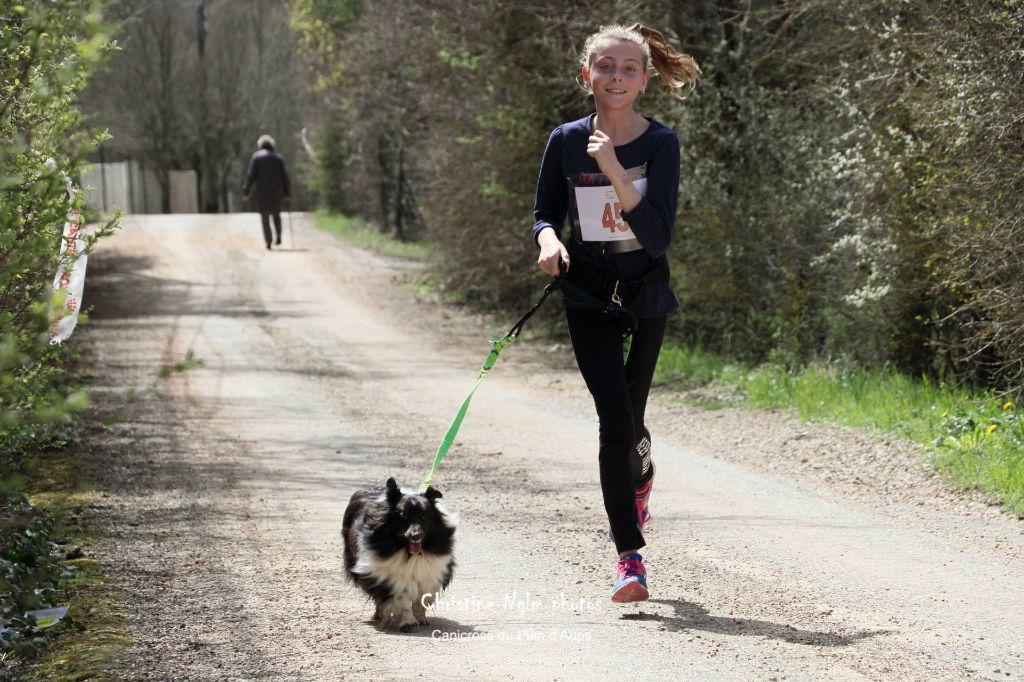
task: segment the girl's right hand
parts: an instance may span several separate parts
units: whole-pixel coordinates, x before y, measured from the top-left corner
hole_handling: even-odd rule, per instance
[[[564,269],[568,271],[570,263],[568,252],[557,236],[553,228],[547,227],[540,232],[537,239],[540,250],[538,258],[538,265],[545,273],[553,277],[561,275],[560,263],[564,263]]]

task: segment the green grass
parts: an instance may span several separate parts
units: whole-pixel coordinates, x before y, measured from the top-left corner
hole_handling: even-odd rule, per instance
[[[65,588],[73,591],[74,599],[70,605],[68,617],[73,625],[64,626],[67,631],[48,646],[34,670],[35,679],[51,682],[76,682],[80,680],[112,679],[111,671],[132,641],[125,626],[123,615],[112,598],[101,568],[87,557],[70,562],[77,567],[77,575]]]
[[[400,241],[380,231],[378,227],[371,225],[360,219],[319,210],[314,217],[316,225],[322,229],[339,235],[358,246],[389,255],[419,260],[425,260],[428,256],[429,248],[423,242]]]
[[[200,358],[196,358],[192,349],[188,349],[184,360],[173,365],[163,365],[158,372],[158,377],[162,379],[166,379],[174,373],[181,373],[190,369],[205,366],[205,361]]]
[[[707,386],[740,393],[744,405],[753,408],[793,408],[804,421],[825,421],[887,433],[911,440],[928,447],[932,464],[958,486],[982,491],[1001,502],[1010,512],[1024,517],[1024,421],[1014,401],[988,393],[907,376],[888,370],[868,370],[849,366],[816,364],[796,372],[771,364],[748,369],[701,350],[667,345],[662,353],[655,375],[655,383],[688,388]]]
[[[660,354],[654,377],[654,384],[671,384],[687,387],[703,386],[721,377],[728,366],[723,358],[698,348],[683,347],[666,344]]]
[[[31,503],[58,521],[59,536],[64,548],[82,547],[86,557],[66,561],[76,569],[72,576],[62,582],[61,587],[68,599],[69,612],[63,621],[53,628],[54,636],[29,666],[33,679],[60,682],[84,680],[111,679],[110,672],[131,642],[116,595],[105,577],[101,566],[87,556],[94,541],[89,522],[90,507],[100,500],[93,488],[93,471],[84,453],[66,449],[41,455],[37,465],[26,477],[25,488]]]

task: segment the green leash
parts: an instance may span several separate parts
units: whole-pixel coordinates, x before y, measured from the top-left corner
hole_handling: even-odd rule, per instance
[[[421,493],[426,491],[431,482],[440,462],[444,459],[453,443],[462,423],[474,394],[497,361],[501,351],[516,340],[524,325],[540,307],[551,293],[557,289],[561,281],[557,276],[545,288],[543,294],[539,300],[510,330],[507,334],[492,343],[492,348],[484,362],[476,382],[472,389],[462,404],[456,416],[442,440],[433,461],[430,471],[421,485],[419,489]]]

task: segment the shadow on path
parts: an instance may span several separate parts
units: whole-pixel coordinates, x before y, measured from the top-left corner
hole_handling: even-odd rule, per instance
[[[670,616],[642,612],[622,615],[623,620],[650,620],[662,622],[669,631],[680,632],[702,631],[733,636],[747,636],[764,637],[797,644],[832,647],[848,646],[866,638],[887,634],[890,630],[868,630],[847,634],[798,629],[793,626],[753,619],[711,615],[705,607],[681,600],[665,599],[654,599],[650,602],[672,607],[674,615]]]

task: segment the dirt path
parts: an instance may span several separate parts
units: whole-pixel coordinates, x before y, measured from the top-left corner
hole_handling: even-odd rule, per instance
[[[1020,522],[948,494],[913,466],[913,453],[862,434],[794,423],[783,415],[732,411],[705,413],[663,401],[650,411],[658,472],[647,558],[653,599],[640,606],[616,606],[608,600],[614,555],[606,534],[596,468],[596,420],[579,376],[532,361],[541,351],[515,345],[479,391],[457,443],[435,480],[459,515],[456,578],[428,626],[406,635],[379,634],[369,623],[372,608],[342,577],[339,528],[350,492],[394,475],[408,487],[420,482],[443,432],[473,380],[490,336],[503,331],[417,301],[395,282],[411,265],[356,250],[295,216],[296,250],[264,251],[254,216],[131,217],[91,260],[86,302],[96,308],[82,338],[97,369],[93,390],[100,416],[123,418],[94,434],[104,471],[103,541],[94,549],[129,597],[125,607],[135,644],[118,675],[124,679],[255,680],[448,678],[481,679],[1020,679],[1024,668],[1024,541]],[[156,380],[159,366],[181,361],[190,348],[206,364]]]

